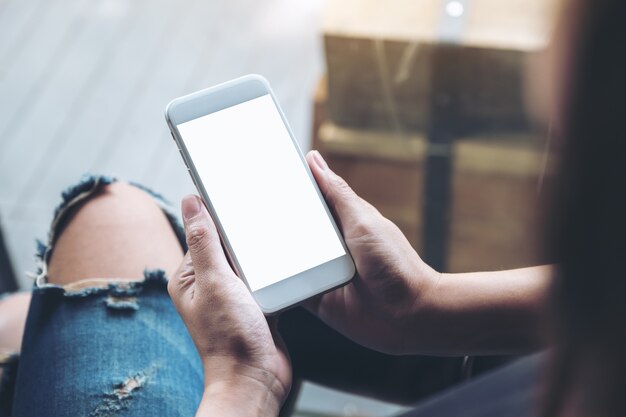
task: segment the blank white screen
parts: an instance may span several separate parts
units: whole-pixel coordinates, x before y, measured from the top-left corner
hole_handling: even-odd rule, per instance
[[[271,96],[269,94],[178,125],[179,131],[242,271],[253,291],[260,289],[344,255],[345,251],[319,198]]]

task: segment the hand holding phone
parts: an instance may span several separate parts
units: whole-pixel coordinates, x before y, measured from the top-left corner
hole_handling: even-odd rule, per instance
[[[419,332],[421,322],[432,319],[425,313],[428,309],[427,297],[439,275],[421,259],[398,227],[385,217],[374,207],[355,193],[348,184],[329,167],[317,151],[308,153],[306,158],[319,187],[342,230],[342,234],[354,260],[358,273],[350,283],[336,291],[329,292],[306,302],[305,306],[322,320],[345,336],[372,349],[392,354],[416,354],[415,348],[425,341],[430,342],[430,336]]]
[[[171,101],[166,110],[166,119],[191,176],[218,229],[226,252],[236,273],[244,280],[263,312],[274,313],[314,296],[347,283],[355,273],[354,263],[287,123],[266,80],[259,76],[250,75]]]
[[[291,368],[289,357],[277,331],[275,317],[265,318],[242,280],[235,275],[227,260],[214,224],[203,204],[197,196],[186,196],[182,202],[182,211],[189,250],[178,269],[168,282],[168,292],[197,348],[204,371],[205,392],[196,415],[214,415],[227,416],[256,415],[255,411],[262,410],[268,415],[278,415],[281,405],[289,392],[291,381]]]

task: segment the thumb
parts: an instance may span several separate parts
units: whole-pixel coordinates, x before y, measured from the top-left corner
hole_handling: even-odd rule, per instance
[[[363,211],[364,205],[369,205],[357,195],[343,178],[333,172],[328,166],[318,151],[311,151],[306,156],[307,162],[324,197],[327,203],[339,220],[359,216]]]
[[[195,195],[188,195],[182,201],[181,207],[185,230],[186,240],[193,265],[196,274],[210,270],[229,271],[230,267],[224,253],[218,233],[213,221],[199,197]]]
[[[177,270],[169,280],[167,286],[168,292],[177,309],[180,311],[185,303],[181,301],[186,297],[193,298],[193,291],[188,290],[194,286],[195,278],[192,261],[189,252],[187,252]]]

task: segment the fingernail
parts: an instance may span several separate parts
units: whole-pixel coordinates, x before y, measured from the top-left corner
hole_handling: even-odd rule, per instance
[[[328,165],[327,164],[320,153],[316,150],[314,151],[313,152],[313,157],[317,166],[322,170],[325,171],[329,169]]]
[[[200,204],[200,199],[194,195],[189,195],[184,197],[182,201],[182,214],[184,219],[187,220],[192,218],[196,216],[200,212],[201,208]]]

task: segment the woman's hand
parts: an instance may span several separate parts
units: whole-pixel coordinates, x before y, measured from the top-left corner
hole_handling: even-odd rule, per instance
[[[436,284],[439,274],[423,262],[402,233],[392,222],[382,216],[375,208],[355,194],[343,179],[330,170],[318,151],[312,151],[307,156],[307,161],[324,196],[343,234],[345,241],[356,264],[357,276],[347,285],[308,302],[307,307],[329,325],[358,343],[380,351],[397,354],[414,352],[414,343],[409,339],[415,335],[417,327],[412,322],[424,306],[425,294]]]
[[[187,196],[181,204],[189,250],[177,272],[168,283],[168,291],[196,346],[204,366],[205,393],[197,415],[245,416],[252,415],[272,416],[277,414],[290,389],[291,371],[289,360],[273,324],[269,324],[245,285],[233,272],[225,256],[215,226],[200,199],[195,196]]]

